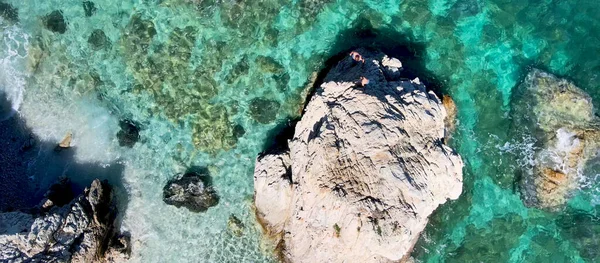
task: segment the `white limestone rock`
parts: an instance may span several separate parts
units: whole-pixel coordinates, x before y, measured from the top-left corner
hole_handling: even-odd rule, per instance
[[[365,59],[365,64],[347,57],[329,72],[321,86],[316,90],[295,130],[294,136],[289,142],[289,151],[272,152],[258,158],[255,170],[255,201],[258,218],[271,233],[280,233],[280,255],[286,262],[387,262],[405,259],[427,223],[429,215],[440,205],[451,199],[458,198],[462,190],[462,160],[452,149],[443,144],[445,110],[440,100],[434,93],[426,91],[424,85],[405,80],[395,81],[384,73],[383,63],[377,58],[386,58],[382,53],[365,50],[357,50]],[[356,84],[363,76],[370,81],[364,88]]]
[[[263,224],[270,235],[275,236],[281,234],[285,223],[289,215],[290,208],[292,197],[290,160],[288,151],[284,151],[280,153],[268,153],[257,158],[254,175],[255,189],[255,200],[256,214],[258,218]]]

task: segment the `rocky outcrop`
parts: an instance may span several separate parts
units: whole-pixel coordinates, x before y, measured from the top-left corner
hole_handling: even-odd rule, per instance
[[[54,203],[63,198],[57,198],[59,189],[65,189],[65,181],[53,188],[48,195],[49,199],[45,200],[38,214],[32,214],[20,212],[12,212],[0,213],[0,262],[120,262],[127,259],[129,254],[129,248],[128,240],[123,241],[121,237],[115,237],[115,220],[117,211],[111,187],[105,182],[94,180],[90,187],[86,188],[82,194],[62,207]]]
[[[258,157],[254,172],[256,214],[268,234],[279,242],[280,255],[286,262],[385,262],[402,260],[410,251],[428,222],[428,217],[440,204],[460,196],[462,188],[462,160],[452,149],[443,144],[446,111],[440,99],[432,92],[428,92],[418,79],[412,81],[400,79],[401,62],[378,52],[358,49],[356,53],[341,60],[328,74],[309,102],[293,136],[289,141],[289,148],[281,147],[270,150]]]
[[[600,120],[595,116],[591,97],[570,82],[534,68],[528,75],[518,89],[522,94],[518,104],[515,108],[516,114],[515,118],[521,126],[531,125],[528,132],[537,139],[536,149],[532,168],[526,172],[521,183],[522,196],[526,205],[552,210],[562,207],[568,199],[573,190],[579,187],[587,161],[597,155],[600,148]]]
[[[218,204],[219,198],[216,192],[212,186],[211,179],[207,171],[194,172],[190,171],[179,178],[169,181],[163,190],[163,200],[166,204],[173,205],[177,207],[185,207],[193,212],[204,212],[209,208]]]
[[[138,141],[140,136],[139,135],[140,130],[136,124],[132,121],[128,120],[121,120],[119,124],[119,125],[121,129],[118,131],[117,136],[118,141],[120,146],[132,148]]]

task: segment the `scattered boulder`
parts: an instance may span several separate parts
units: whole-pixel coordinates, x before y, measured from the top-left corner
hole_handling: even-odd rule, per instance
[[[235,235],[239,237],[243,235],[243,230],[244,232],[245,227],[242,221],[232,214],[233,215],[230,215],[228,222],[228,229]]]
[[[139,135],[140,130],[136,124],[133,121],[129,120],[121,120],[119,124],[119,125],[121,129],[117,134],[118,142],[119,140],[119,145],[122,147],[127,147],[132,148],[138,141],[140,136]]]
[[[584,179],[584,170],[588,161],[598,155],[600,148],[600,119],[595,115],[591,97],[572,83],[540,70],[534,68],[527,76],[521,85],[517,88],[513,116],[514,126],[524,129],[537,140],[533,165],[525,170],[521,182],[521,194],[526,205],[549,210],[556,210],[561,208]]]
[[[49,14],[44,17],[44,26],[49,30],[53,32],[63,34],[66,32],[67,28],[67,24],[64,19],[62,11],[58,10],[55,10]]]
[[[258,122],[263,124],[267,124],[273,122],[276,118],[279,111],[280,105],[279,101],[259,97],[251,100],[249,109],[251,117]]]
[[[97,29],[93,31],[88,39],[88,42],[92,49],[97,51],[103,49],[107,48],[111,46],[111,44],[110,40],[102,30],[98,29]]]
[[[68,205],[61,206],[51,206],[49,211],[36,215],[20,212],[14,212],[0,213],[0,262],[115,262],[106,257],[106,251],[115,251],[113,237],[117,236],[115,222],[117,210],[111,187],[106,181],[94,180],[90,187],[86,188],[83,194],[72,200]],[[55,195],[64,195],[64,193],[57,193],[65,186],[63,181],[58,186],[50,190],[49,198]],[[129,254],[123,252],[119,257],[125,260],[129,258]]]
[[[163,189],[163,201],[168,204],[178,207],[184,207],[193,212],[204,212],[209,208],[217,205],[219,200],[218,196],[212,185],[212,182],[207,170],[203,169],[200,171],[194,171],[188,172],[179,178],[170,180]]]
[[[96,12],[97,8],[96,8],[94,3],[90,1],[85,1],[83,2],[83,6],[84,12],[86,17],[90,17]]]
[[[418,82],[406,80],[390,80],[384,72],[383,64],[398,67],[402,64],[389,57],[384,63],[382,52],[358,49],[365,62],[356,61],[347,55],[329,72],[310,100],[300,121],[296,124],[293,136],[286,141],[290,143],[271,148],[257,158],[254,175],[256,216],[266,232],[278,245],[280,256],[287,262],[398,262],[406,259],[427,223],[430,214],[449,199],[457,199],[462,191],[462,159],[456,152],[444,144],[446,110],[437,96]],[[360,88],[355,84],[362,77],[369,78],[370,84]]]

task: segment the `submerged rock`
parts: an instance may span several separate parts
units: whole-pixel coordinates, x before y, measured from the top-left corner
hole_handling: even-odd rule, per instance
[[[243,235],[243,230],[244,232],[245,227],[242,221],[234,215],[233,214],[229,216],[228,223],[228,228],[234,235],[238,236],[238,237]]]
[[[88,43],[89,43],[93,50],[99,50],[110,47],[111,43],[110,40],[102,30],[98,29],[97,29],[93,31],[88,39]]]
[[[119,145],[123,147],[127,147],[132,148],[139,139],[139,133],[140,131],[136,124],[132,121],[128,120],[121,120],[119,124],[119,125],[121,129],[117,134],[118,142],[119,140]]]
[[[72,138],[73,136],[71,132],[68,132],[58,145],[61,148],[70,148],[71,146]]]
[[[256,57],[256,62],[260,70],[266,73],[279,74],[283,73],[284,69],[284,67],[274,59],[270,57],[260,56]]]
[[[219,200],[218,196],[212,185],[211,179],[207,171],[203,171],[199,172],[187,172],[180,178],[169,181],[163,190],[163,201],[168,204],[178,207],[185,207],[193,212],[204,212],[209,208],[217,205]]]
[[[64,19],[62,11],[58,10],[56,10],[44,17],[44,24],[46,28],[47,29],[53,32],[63,34],[65,33],[67,28],[67,24]]]
[[[276,118],[280,108],[280,103],[274,100],[258,97],[260,98],[255,98],[250,101],[250,106],[249,108],[251,117],[258,122],[263,124],[267,124],[273,122]]]
[[[600,148],[600,120],[595,116],[591,97],[570,82],[534,68],[528,75],[525,80],[518,88],[517,104],[514,108],[514,119],[517,126],[529,127],[528,132],[538,140],[532,168],[525,172],[521,185],[522,196],[526,205],[553,210],[562,207],[566,202],[574,189],[579,187],[587,161],[597,155]]]
[[[383,63],[390,67],[402,64],[389,58],[384,63],[382,53],[365,50],[358,50],[366,62],[356,61],[347,55],[328,74],[307,105],[304,116],[296,126],[288,148],[280,146],[271,149],[257,159],[254,175],[256,215],[269,235],[278,242],[282,259],[289,262],[384,262],[405,260],[427,223],[429,215],[440,205],[451,199],[458,198],[462,190],[462,160],[452,149],[442,143],[445,133],[444,123],[447,113],[440,99],[423,85],[384,74]],[[371,81],[364,88],[356,84],[363,76]]]
[[[106,250],[116,254],[113,239],[115,231],[116,206],[111,187],[104,181],[94,180],[90,187],[86,188],[82,194],[63,207],[54,206],[46,213],[36,215],[20,212],[0,213],[0,262],[116,262],[105,257]],[[130,256],[122,250],[118,250],[124,252],[118,257],[125,260]],[[56,187],[53,191],[59,191]]]
[[[10,22],[14,23],[18,22],[18,9],[7,3],[4,3],[0,2],[0,16],[6,20]]]
[[[96,12],[97,8],[96,8],[94,3],[90,1],[84,1],[83,4],[84,14],[85,12],[86,17],[90,17]]]

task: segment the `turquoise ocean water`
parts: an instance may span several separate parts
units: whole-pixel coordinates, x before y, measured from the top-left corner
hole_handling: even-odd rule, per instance
[[[595,105],[600,105],[600,1],[588,0],[419,0],[337,1],[333,0],[259,1],[210,0],[19,0],[0,0],[0,87],[33,132],[42,140],[58,143],[68,131],[74,132],[75,162],[124,167],[119,178],[107,177],[123,185],[122,197],[127,203],[121,227],[133,235],[133,262],[271,262],[268,245],[261,242],[252,211],[252,173],[256,154],[265,148],[278,126],[297,116],[302,104],[302,92],[331,57],[356,45],[375,45],[397,53],[430,87],[451,95],[458,106],[458,129],[451,142],[466,161],[463,196],[437,210],[412,255],[420,262],[600,262],[600,217],[597,206],[600,202],[600,188],[594,184],[599,169],[588,169],[585,182],[562,211],[547,212],[524,206],[514,185],[520,168],[532,160],[534,139],[523,133],[511,132],[511,114],[528,114],[511,112],[511,93],[531,67],[538,67],[571,80],[593,97]],[[162,203],[162,189],[167,180],[193,166],[208,166],[221,199],[219,205],[200,215]],[[120,119],[132,119],[142,127],[141,140],[132,149],[119,147],[116,137]],[[242,238],[227,231],[227,220],[233,213],[247,225]],[[68,174],[76,181],[87,181],[86,174]],[[39,184],[50,180],[38,174],[30,179]]]

